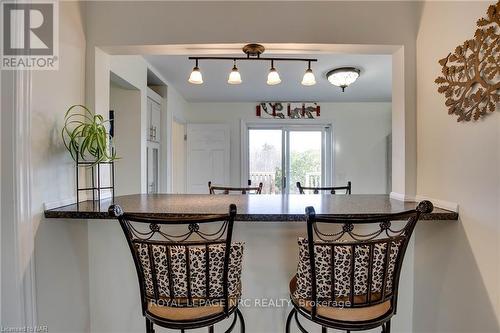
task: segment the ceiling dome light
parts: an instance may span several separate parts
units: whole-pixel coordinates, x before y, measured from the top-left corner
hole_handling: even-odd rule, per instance
[[[311,68],[311,63],[309,62],[308,68],[305,73],[302,80],[301,84],[305,86],[311,86],[316,84],[316,82],[314,74]]]
[[[339,68],[329,71],[326,76],[329,82],[334,85],[342,88],[342,92],[344,92],[345,88],[356,81],[356,80],[360,75],[360,70],[356,68],[352,67],[343,67]]]
[[[202,84],[203,82],[202,74],[201,73],[198,66],[198,60],[196,60],[196,62],[195,66],[192,71],[188,80],[188,82],[192,83],[193,84]]]
[[[230,84],[237,85],[235,84],[240,84],[242,83],[241,76],[237,67],[236,66],[236,62],[234,59],[234,64],[232,70],[229,75],[228,82]]]
[[[271,68],[268,75],[267,82],[268,85],[276,85],[282,82],[281,81],[279,74],[274,67],[274,64],[272,60],[271,63]]]

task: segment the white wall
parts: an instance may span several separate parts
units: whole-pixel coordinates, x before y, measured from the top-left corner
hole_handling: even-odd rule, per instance
[[[500,114],[496,112],[477,122],[457,123],[455,116],[448,115],[444,96],[437,93],[437,85],[432,82],[441,73],[438,61],[466,40],[474,36],[476,20],[485,15],[490,2],[425,2],[417,43],[418,119],[418,194],[459,204],[460,222],[436,224],[421,223],[416,230],[414,332],[499,332],[500,308],[500,120]]]
[[[129,140],[133,141],[135,149],[127,148],[121,158],[116,163],[118,168],[122,167],[119,165],[126,164],[133,165],[134,171],[140,171],[129,175],[137,179],[139,187],[127,188],[135,193],[145,193],[147,184],[147,166],[146,159],[147,153],[146,148],[147,126],[147,64],[141,56],[110,56],[109,68],[98,68],[103,74],[111,72],[118,76],[129,84],[136,88],[139,92],[140,101],[136,113],[135,122],[136,130],[129,133]],[[106,119],[108,116],[108,110],[111,108],[109,96],[106,105],[96,105],[96,112],[103,114]],[[117,156],[122,153],[117,149]],[[109,92],[109,80],[107,92]],[[117,181],[123,181],[123,179],[117,179]],[[121,184],[117,183],[117,189]],[[116,120],[120,123],[120,118]],[[114,99],[113,103],[118,102]]]
[[[67,220],[47,220],[43,218],[43,203],[70,199],[75,197],[75,171],[74,163],[62,143],[60,136],[65,112],[70,105],[84,103],[85,65],[85,37],[83,12],[78,2],[60,2],[60,62],[58,71],[32,71],[32,148],[31,153],[33,173],[32,194],[32,210],[34,217],[34,223],[37,228],[35,236],[36,290],[38,318],[41,325],[48,325],[50,332],[85,332],[90,330],[89,303],[88,265],[87,223],[83,221]]]
[[[137,89],[125,89],[114,84],[111,84],[110,91],[110,109],[114,111],[114,145],[120,159],[115,162],[115,195],[121,195],[141,193],[141,163],[140,159],[141,147],[141,126],[137,125],[141,123],[141,92]]]
[[[175,151],[183,147],[174,147],[175,142],[179,143],[179,141],[173,138],[174,129],[173,131],[174,122],[181,123],[185,123],[185,115],[188,109],[188,104],[185,100],[173,86],[169,84],[167,91],[167,97],[166,130],[162,132],[162,138],[164,145],[162,153],[165,158],[162,158],[167,165],[167,177],[163,177],[166,182],[165,187],[167,192],[172,192],[174,189],[174,182],[178,182],[174,177],[178,177],[174,173],[174,168],[173,164],[178,162],[178,159],[184,160],[186,156],[178,156]],[[185,177],[180,176],[184,179],[182,180],[185,181]]]
[[[391,189],[387,188],[388,174],[390,167],[387,158],[387,137],[391,135],[391,103],[321,103],[321,117],[317,120],[322,123],[333,124],[333,131],[335,146],[334,167],[335,173],[334,184],[344,184],[349,180],[353,182],[353,193],[389,193]],[[250,122],[260,120],[255,115],[256,103],[189,103],[189,111],[185,114],[189,123],[226,123],[230,127],[231,133],[231,167],[231,184],[235,186],[241,184],[241,120]],[[307,124],[308,120],[297,120],[296,124]]]

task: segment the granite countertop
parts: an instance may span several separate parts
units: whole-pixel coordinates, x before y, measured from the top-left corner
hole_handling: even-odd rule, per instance
[[[305,207],[313,206],[318,214],[352,215],[367,216],[377,214],[396,213],[414,209],[418,203],[412,202],[404,202],[392,199],[387,195],[302,195],[298,194],[284,195],[222,195],[168,194],[139,194],[115,197],[114,203],[120,205],[125,212],[153,216],[169,216],[199,214],[223,214],[228,212],[230,203],[236,204],[238,211],[236,221],[305,221]],[[86,201],[45,211],[45,218],[82,219],[109,219],[108,208],[113,202],[110,198],[99,202]],[[434,207],[433,213],[421,215],[421,220],[458,220],[458,213]]]

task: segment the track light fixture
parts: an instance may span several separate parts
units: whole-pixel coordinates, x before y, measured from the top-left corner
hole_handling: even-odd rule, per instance
[[[282,82],[281,81],[279,74],[274,67],[274,62],[275,61],[271,60],[271,66],[267,79],[267,84],[270,85],[276,85]]]
[[[314,74],[311,68],[311,62],[308,62],[308,68],[305,73],[302,80],[301,84],[305,86],[311,86],[316,84],[316,82]]]
[[[236,65],[236,61],[246,61],[250,60],[261,61],[271,61],[271,67],[267,79],[267,85],[275,85],[281,83],[281,80],[279,74],[274,66],[274,61],[299,61],[308,63],[308,67],[302,80],[302,85],[308,86],[313,85],[316,83],[314,75],[311,68],[311,62],[316,62],[318,59],[308,58],[293,58],[271,57],[261,57],[261,55],[265,50],[264,46],[257,44],[247,44],[242,49],[246,56],[242,57],[213,57],[209,56],[203,57],[189,57],[190,60],[195,60],[196,64],[192,71],[188,81],[194,84],[202,84],[203,82],[202,76],[198,64],[198,60],[229,60],[233,61],[233,67],[229,75],[228,80],[228,84],[239,84],[242,82],[240,73]]]
[[[198,64],[198,60],[196,60],[195,66],[192,71],[191,73],[188,81],[193,84],[202,84],[203,82],[202,75],[199,69]]]
[[[242,83],[241,76],[237,67],[236,66],[236,60],[234,60],[232,71],[230,73],[228,79],[228,83],[233,85],[240,84]]]

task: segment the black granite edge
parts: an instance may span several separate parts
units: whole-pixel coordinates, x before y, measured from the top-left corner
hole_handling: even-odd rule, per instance
[[[277,221],[305,221],[305,214],[237,214],[235,220],[240,221],[266,222]],[[115,219],[110,216],[108,212],[89,212],[46,210],[45,213],[45,218],[50,219]],[[140,213],[130,212],[130,214],[147,217],[184,217],[200,215],[201,214],[188,214],[184,213],[180,214],[172,213],[150,213],[138,212]]]
[[[238,221],[261,222],[296,222],[305,221],[305,214],[237,214],[235,220]],[[97,212],[71,211],[62,211],[55,209],[45,211],[45,218],[52,219],[113,219],[107,211]],[[458,220],[458,213],[450,211],[451,212],[442,212],[438,213],[422,214],[420,218],[421,220],[430,221],[454,221]],[[164,213],[132,213],[137,215],[153,217],[177,217],[197,215],[199,214],[186,214]],[[356,216],[361,217],[368,216],[372,216],[375,214],[346,214],[343,216]]]
[[[108,212],[101,212],[93,211],[95,212],[73,211],[58,211],[57,208],[52,210],[46,210],[44,213],[45,218],[50,219],[112,219]]]
[[[440,213],[436,213],[424,214],[421,215],[420,220],[433,221],[437,220],[444,221],[458,221],[459,217],[459,213],[450,211],[445,213],[444,212]]]

